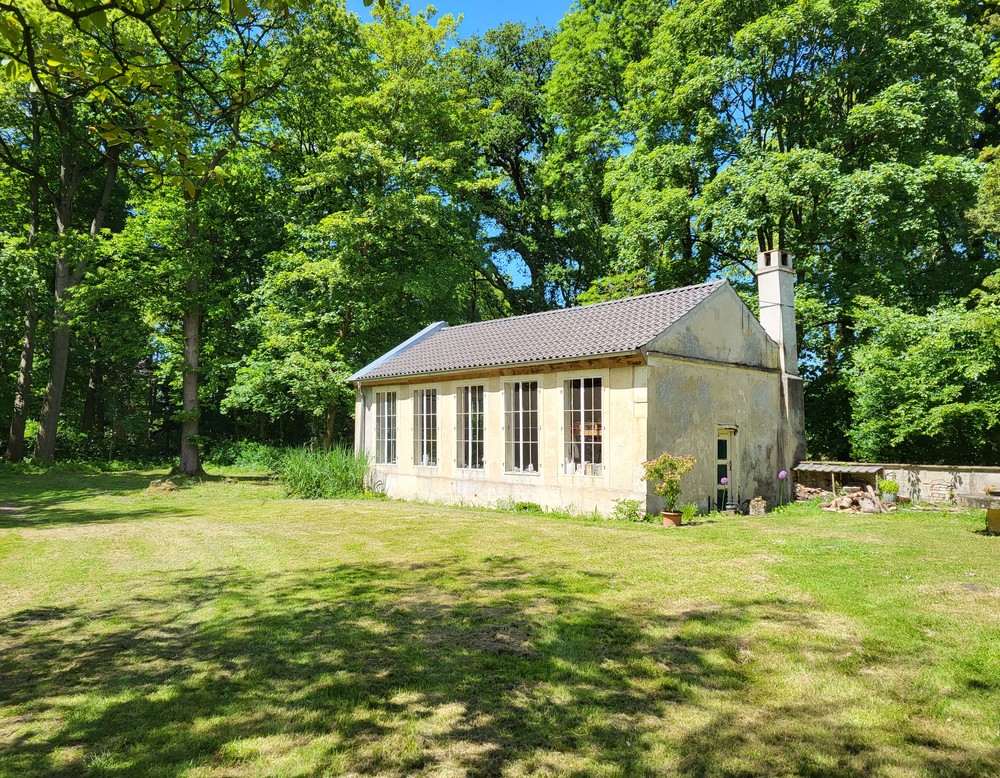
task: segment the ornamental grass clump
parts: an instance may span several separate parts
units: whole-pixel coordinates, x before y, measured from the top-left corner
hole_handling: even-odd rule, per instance
[[[288,449],[279,465],[278,472],[285,491],[289,496],[311,499],[324,499],[361,496],[366,490],[366,484],[371,461],[367,454],[359,453],[345,446],[338,446],[326,451],[304,448]]]
[[[665,498],[667,512],[676,512],[678,507],[682,492],[681,485],[681,477],[695,467],[696,459],[691,455],[674,455],[664,452],[657,458],[643,463],[645,473],[642,479],[652,482],[654,493]]]

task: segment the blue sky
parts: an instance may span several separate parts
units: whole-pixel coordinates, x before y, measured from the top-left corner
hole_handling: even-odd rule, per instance
[[[431,3],[410,1],[410,7],[415,9],[424,7],[429,4],[434,6],[440,14],[450,13],[456,15],[464,15],[464,20],[459,31],[460,35],[465,36],[483,32],[505,21],[523,21],[529,24],[541,23],[547,27],[555,27],[571,6],[573,0],[489,0],[477,2],[473,0],[441,0]],[[369,11],[361,0],[347,0],[347,7],[359,14],[364,22],[370,19]]]

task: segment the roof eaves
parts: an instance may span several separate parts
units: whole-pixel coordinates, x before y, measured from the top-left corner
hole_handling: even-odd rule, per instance
[[[411,372],[370,377],[368,380],[377,381],[384,384],[391,383],[396,379],[409,379],[421,377],[433,378],[459,375],[469,373],[489,372],[515,369],[519,370],[541,365],[554,364],[571,364],[587,360],[624,357],[638,355],[645,361],[645,354],[641,345],[633,349],[570,357],[545,359],[521,362],[507,362],[490,365],[480,365],[442,370],[421,372]]]
[[[431,324],[426,327],[347,378],[349,382],[362,380],[365,374],[381,365],[417,344],[425,340],[441,330],[449,326],[447,322],[439,321]]]

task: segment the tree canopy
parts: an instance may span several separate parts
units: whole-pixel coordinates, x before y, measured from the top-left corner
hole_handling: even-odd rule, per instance
[[[228,438],[331,444],[350,435],[353,398],[345,376],[433,320],[470,321],[597,301],[726,276],[753,308],[755,252],[777,247],[793,252],[811,456],[996,461],[1000,411],[988,386],[1000,359],[988,329],[995,306],[1000,216],[1000,13],[995,4],[929,0],[742,2],[735,0],[579,0],[552,31],[514,22],[465,38],[459,19],[382,2],[366,24],[337,0],[0,0],[0,400],[7,458],[164,453],[179,449],[184,472],[199,472],[201,449]]]

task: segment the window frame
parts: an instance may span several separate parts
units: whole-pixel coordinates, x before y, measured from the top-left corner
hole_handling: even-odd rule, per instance
[[[413,389],[413,460],[414,466],[425,467],[437,467],[439,463],[438,394],[438,388]],[[426,461],[423,460],[426,454],[431,454]]]
[[[394,465],[398,463],[398,395],[396,391],[375,392],[375,464]]]
[[[605,456],[606,428],[604,423],[605,385],[604,377],[598,375],[564,379],[563,385],[563,475],[599,478],[605,476],[607,465]],[[572,455],[573,446],[579,446],[579,457]],[[593,432],[596,426],[596,435],[587,436],[588,424]],[[569,472],[571,459],[573,471]],[[574,433],[578,428],[579,436]]]
[[[486,394],[484,384],[470,384],[457,387],[455,392],[456,404],[456,468],[462,470],[485,470],[485,400]]]
[[[538,380],[505,381],[503,394],[504,408],[504,473],[510,475],[530,475],[535,476],[540,473],[541,439],[541,398],[542,392]],[[533,407],[525,407],[525,393],[526,389],[534,399]],[[532,469],[524,470],[525,453],[529,459],[534,454],[534,460],[527,463]],[[525,429],[534,431],[534,439],[525,440]],[[517,397],[517,408],[513,407],[514,397]],[[515,470],[515,464],[518,460],[522,464]],[[534,424],[530,427],[525,423],[533,420]]]

